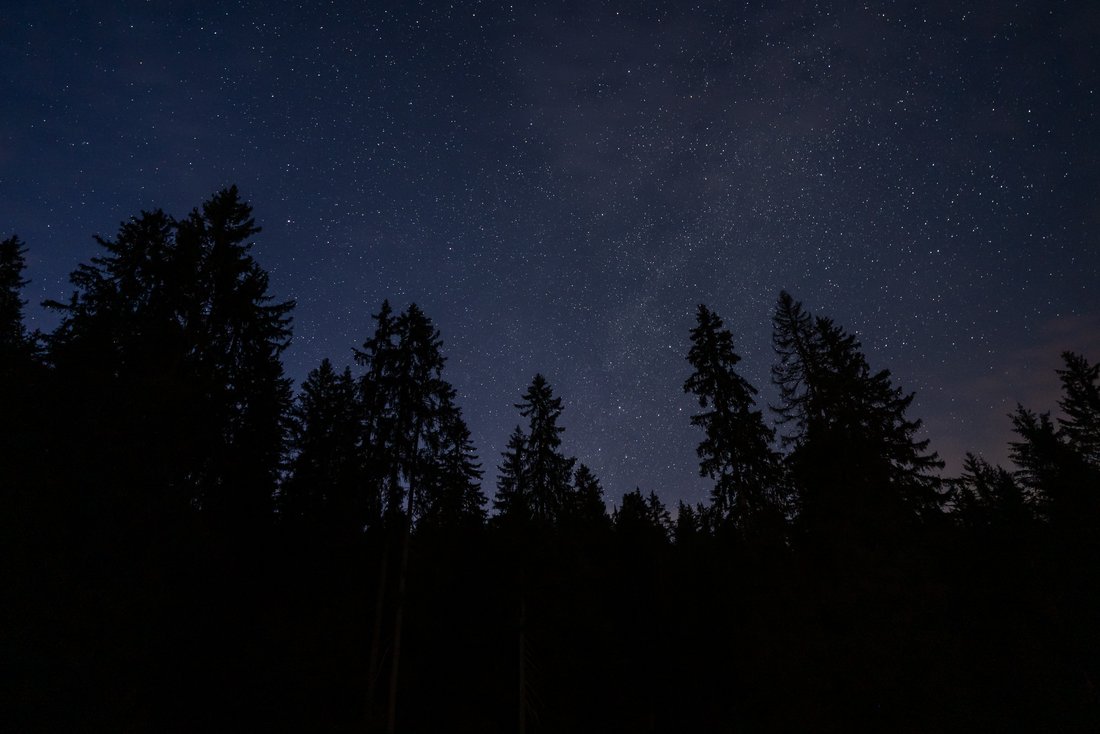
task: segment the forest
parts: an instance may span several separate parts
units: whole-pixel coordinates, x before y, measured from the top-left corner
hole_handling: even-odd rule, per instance
[[[0,243],[0,529],[5,718],[8,731],[761,732],[1099,731],[1100,719],[1100,366],[1075,353],[1063,353],[1058,405],[1017,407],[1008,468],[968,454],[961,476],[947,476],[910,409],[914,397],[868,360],[854,334],[785,293],[778,294],[772,325],[777,406],[760,405],[756,388],[739,375],[735,337],[705,304],[684,341],[684,392],[695,400],[699,471],[712,485],[709,503],[670,506],[654,491],[608,498],[592,469],[562,451],[564,396],[540,373],[515,400],[515,429],[505,447],[475,447],[446,370],[442,336],[422,309],[382,302],[347,364],[326,358],[295,390],[280,360],[290,341],[293,303],[276,300],[252,248],[260,228],[235,186],[218,192],[181,219],[156,210],[131,218],[71,275],[72,297],[44,304],[59,320],[48,334],[26,328],[25,244],[14,235]],[[495,488],[483,484],[487,463],[498,468]]]

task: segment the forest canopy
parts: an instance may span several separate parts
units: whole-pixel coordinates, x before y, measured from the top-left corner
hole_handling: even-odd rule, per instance
[[[26,246],[16,235],[0,242],[0,472],[4,550],[10,562],[10,628],[24,631],[7,645],[21,682],[20,721],[159,729],[281,723],[321,729],[496,730],[835,730],[872,721],[884,729],[965,730],[975,722],[1084,731],[1097,721],[1100,488],[1100,364],[1065,352],[1057,406],[1019,406],[1012,415],[1011,467],[996,466],[971,453],[958,477],[948,477],[912,409],[914,396],[868,359],[856,335],[782,291],[772,316],[774,406],[758,404],[758,389],[738,372],[737,340],[717,313],[701,304],[684,343],[684,392],[694,401],[699,475],[711,482],[710,502],[669,508],[658,492],[635,487],[609,502],[593,468],[562,450],[570,403],[539,373],[514,403],[516,426],[504,447],[475,447],[454,387],[447,381],[443,336],[419,306],[380,303],[370,332],[342,358],[325,358],[294,389],[281,361],[292,335],[293,302],[278,299],[256,254],[261,230],[237,189],[231,186],[179,219],[160,210],[135,215],[71,274],[72,296],[44,304],[61,318],[51,333],[30,332],[25,326]],[[497,466],[495,488],[483,487],[486,460]],[[180,713],[182,700],[204,704]]]

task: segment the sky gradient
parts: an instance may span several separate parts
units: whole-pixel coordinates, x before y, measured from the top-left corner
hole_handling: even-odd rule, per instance
[[[293,345],[284,356],[289,375],[299,380],[326,355],[342,365],[369,334],[380,302],[418,303],[441,329],[448,368],[492,485],[499,454],[519,416],[513,405],[538,370],[564,400],[564,449],[592,467],[612,499],[638,486],[671,502],[704,500],[710,484],[698,478],[692,400],[683,394],[689,329],[700,301],[722,314],[742,357],[743,374],[770,400],[771,314],[781,288],[860,335],[872,367],[891,369],[951,470],[968,449],[1004,462],[1009,412],[1018,401],[1042,411],[1056,407],[1058,352],[1069,348],[1100,360],[1100,94],[1100,5],[1089,2],[984,3],[969,12],[951,3],[752,3],[269,3],[35,3],[0,11],[0,72],[8,101],[0,115],[0,236],[17,233],[29,244],[28,320],[45,330],[55,323],[36,303],[69,295],[68,272],[97,253],[91,234],[113,235],[120,221],[146,208],[182,215],[222,186],[237,183],[264,228],[253,254],[271,274],[273,296],[296,299]]]

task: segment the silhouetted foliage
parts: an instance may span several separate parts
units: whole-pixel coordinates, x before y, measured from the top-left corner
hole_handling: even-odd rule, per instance
[[[441,420],[437,430],[432,436],[430,462],[427,472],[423,504],[419,511],[420,522],[436,526],[459,528],[481,526],[486,518],[485,506],[488,501],[481,489],[482,472],[469,430],[458,407],[453,402],[452,393],[441,407]]]
[[[62,314],[62,322],[49,338],[49,356],[62,378],[75,389],[72,397],[80,437],[98,436],[89,448],[93,455],[107,460],[91,472],[118,483],[121,466],[138,472],[121,481],[144,491],[156,488],[178,507],[190,504],[232,520],[258,520],[269,513],[284,446],[284,421],[291,394],[279,357],[290,339],[290,302],[272,303],[267,275],[249,254],[257,226],[235,187],[220,192],[179,222],[160,211],[146,212],[122,225],[115,239],[95,238],[107,252],[75,270],[70,279],[77,290],[68,303],[47,302]],[[140,468],[121,458],[128,454],[146,457]]]
[[[1064,353],[1058,417],[1019,407],[1012,417],[1014,473],[969,454],[945,504],[935,458],[887,371],[872,372],[856,338],[783,294],[774,318],[776,408],[784,452],[778,453],[751,386],[738,374],[732,336],[706,306],[698,309],[684,390],[700,401],[700,470],[715,481],[711,504],[680,502],[674,520],[657,492],[627,491],[610,518],[596,474],[562,452],[562,401],[537,374],[517,406],[527,425],[514,429],[498,467],[493,521],[486,523],[481,467],[454,388],[443,377],[442,341],[431,320],[414,304],[398,314],[384,301],[351,372],[323,359],[292,400],[279,358],[290,339],[289,304],[270,301],[267,277],[249,253],[257,228],[235,189],[228,188],[180,221],[156,210],[133,218],[71,277],[76,290],[51,335],[28,334],[23,316],[25,248],[16,237],[0,242],[0,563],[2,655],[13,680],[3,720],[10,730],[203,731],[573,731],[1095,731],[1099,728],[1100,508],[1100,370],[1075,353]]]
[[[643,495],[639,487],[631,492],[625,493],[620,504],[615,510],[612,517],[616,531],[627,536],[664,543],[668,541],[673,528],[673,524],[670,514],[656,493],[651,491],[648,495]]]
[[[496,493],[493,502],[493,506],[496,516],[506,521],[523,523],[530,518],[530,509],[529,490],[527,486],[526,457],[526,436],[520,427],[516,426],[511,435],[506,449],[502,454],[502,462],[498,467],[498,473]]]
[[[774,320],[774,346],[779,359],[772,374],[781,395],[776,410],[781,424],[792,426],[784,441],[792,448],[788,461],[799,496],[800,521],[810,533],[852,539],[852,532],[889,537],[921,518],[937,514],[942,504],[938,478],[931,471],[943,466],[936,454],[928,451],[928,439],[916,439],[922,421],[905,417],[914,396],[892,386],[889,371],[871,372],[857,339],[825,317],[812,317],[785,292],[780,297]]]
[[[287,521],[315,523],[327,528],[359,531],[380,517],[376,494],[368,491],[360,443],[360,407],[356,385],[349,368],[338,374],[328,359],[324,359],[319,367],[309,373],[291,410],[290,473],[280,490],[279,512]]]
[[[1100,470],[1100,363],[1091,366],[1083,356],[1066,351],[1062,356],[1064,368],[1058,371],[1063,393],[1059,403],[1065,417],[1059,419],[1060,429],[1070,447],[1082,457],[1084,461],[1095,469]]]
[[[538,524],[552,525],[559,521],[569,499],[570,487],[575,459],[565,457],[560,451],[562,427],[557,424],[563,409],[561,399],[554,396],[551,387],[541,374],[536,374],[521,401],[515,406],[523,417],[530,420],[522,451],[522,480],[519,485],[525,490],[514,496],[525,501],[526,506],[519,512]]]
[[[1021,405],[1011,417],[1014,431],[1020,439],[1010,444],[1011,456],[1018,469],[1018,478],[1034,495],[1041,509],[1055,525],[1077,537],[1093,533],[1100,520],[1100,466],[1096,460],[1097,427],[1100,423],[1100,390],[1097,366],[1090,367],[1084,357],[1066,352],[1063,356],[1065,368],[1058,371],[1064,393],[1059,404],[1065,414],[1056,425],[1048,413],[1037,414]]]
[[[0,242],[0,371],[0,375],[6,375],[16,361],[23,361],[30,358],[32,351],[32,342],[25,329],[23,321],[23,308],[27,302],[21,298],[21,290],[28,282],[22,276],[26,265],[25,260],[26,246],[17,236],[12,236]]]
[[[710,409],[692,416],[691,422],[705,431],[705,439],[699,444],[700,474],[715,480],[710,501],[714,511],[740,531],[747,534],[782,517],[781,478],[780,456],[771,448],[775,431],[765,425],[761,411],[754,410],[756,389],[733,370],[741,358],[734,352],[732,336],[723,326],[721,319],[704,305],[699,305],[697,315],[697,324],[691,331],[691,347],[687,359],[695,371],[684,383],[684,391],[697,397],[700,408]]]
[[[581,463],[575,471],[571,491],[567,494],[563,515],[566,521],[582,527],[603,527],[609,520],[603,489],[598,479],[586,465]]]
[[[954,497],[955,511],[964,523],[972,528],[1000,528],[1019,529],[1031,521],[1033,514],[1028,496],[1012,475],[1000,466],[995,467],[980,458],[968,453],[965,458],[962,477],[958,480]]]

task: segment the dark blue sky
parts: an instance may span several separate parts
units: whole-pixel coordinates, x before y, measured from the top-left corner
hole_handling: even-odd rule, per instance
[[[1100,126],[1097,119],[1100,6],[1090,2],[989,2],[972,11],[945,3],[720,3],[287,3],[29,3],[0,11],[0,69],[7,100],[0,115],[0,235],[18,231],[29,246],[30,301],[67,296],[67,273],[96,253],[91,234],[113,234],[120,221],[145,207],[182,215],[220,187],[237,182],[264,227],[253,254],[271,272],[274,295],[297,298],[294,344],[285,356],[289,374],[298,380],[325,355],[342,364],[371,330],[370,315],[387,296],[398,308],[417,301],[442,329],[448,366],[486,466],[492,468],[518,415],[512,406],[536,371],[542,371],[564,400],[565,447],[594,469],[612,498],[637,485],[675,499],[702,500],[708,485],[697,477],[691,401],[682,394],[688,331],[698,302],[723,314],[744,359],[744,375],[769,397],[770,314],[780,288],[860,334],[873,367],[889,367],[900,385],[918,392],[914,410],[951,467],[968,448],[1003,461],[1009,411],[1018,399],[1038,409],[1054,407],[1058,352],[1069,347],[1100,360]],[[48,328],[51,317],[31,307],[31,324]]]

